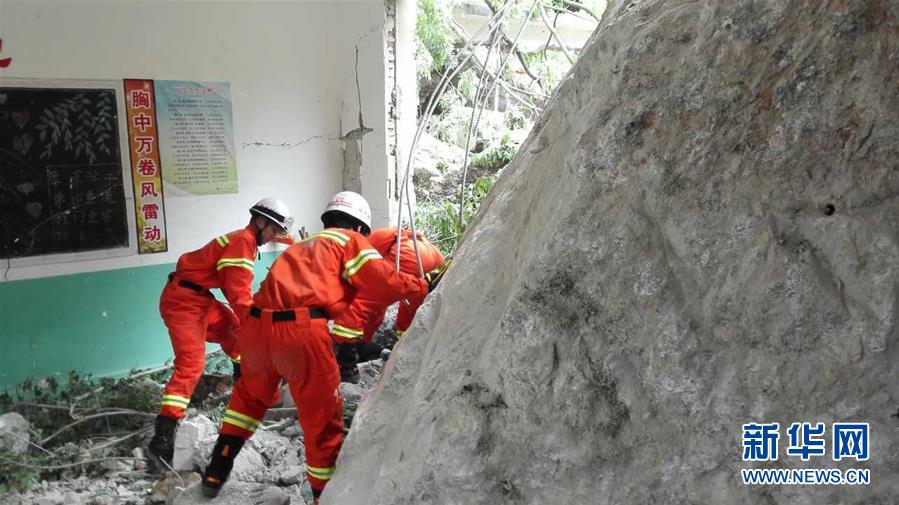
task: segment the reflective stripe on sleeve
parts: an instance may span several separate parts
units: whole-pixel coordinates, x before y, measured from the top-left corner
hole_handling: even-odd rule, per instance
[[[215,239],[220,246],[225,247],[229,242],[229,240],[227,236],[223,235],[223,236],[216,237],[216,239]]]
[[[254,261],[244,258],[221,258],[217,263],[217,271],[227,267],[241,267],[253,271]]]
[[[346,263],[343,276],[345,280],[350,281],[351,277],[362,268],[364,264],[373,259],[382,259],[382,256],[374,249],[363,249],[356,257]]]

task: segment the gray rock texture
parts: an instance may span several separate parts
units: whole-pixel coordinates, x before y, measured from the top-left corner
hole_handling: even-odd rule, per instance
[[[15,412],[11,412],[6,414],[0,415],[0,450],[9,452],[13,454],[23,454],[28,450],[30,441],[29,422],[22,415]]]
[[[610,4],[598,29],[466,234],[453,265],[387,363],[382,379],[358,412],[321,504],[899,504],[898,428],[899,306],[899,0],[623,0]],[[786,457],[787,425],[801,421],[826,423],[860,420],[871,423],[870,461],[860,462]],[[755,468],[871,468],[873,482],[866,486],[745,486],[739,470]],[[769,463],[742,462],[742,423],[780,422],[780,461]]]

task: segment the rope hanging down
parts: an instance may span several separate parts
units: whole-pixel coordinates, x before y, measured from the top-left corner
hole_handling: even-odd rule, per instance
[[[495,32],[502,29],[502,21],[515,1],[507,0],[499,10],[488,20],[459,52],[453,57],[453,61],[447,65],[437,87],[432,91],[427,104],[425,112],[416,130],[407,160],[400,193],[399,206],[397,221],[397,238],[396,243],[397,251],[400,251],[403,210],[403,201],[405,197],[414,244],[417,264],[420,276],[424,275],[417,243],[414,239],[415,234],[414,215],[409,194],[409,178],[412,160],[422,133],[426,130],[439,99],[452,79],[461,72],[467,62],[474,57],[474,44],[481,32],[487,29],[487,37],[494,36]],[[399,272],[399,254],[396,256],[395,269]]]

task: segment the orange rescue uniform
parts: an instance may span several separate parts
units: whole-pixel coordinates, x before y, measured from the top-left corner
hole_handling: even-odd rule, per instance
[[[221,434],[249,438],[260,423],[268,407],[264,399],[269,398],[278,387],[280,378],[285,378],[298,409],[298,419],[304,434],[308,479],[316,496],[320,494],[333,473],[336,459],[343,440],[342,403],[339,386],[340,377],[327,324],[329,315],[341,313],[353,296],[358,293],[387,305],[404,297],[424,297],[429,287],[423,279],[395,272],[361,234],[346,229],[328,228],[288,248],[275,261],[254,298],[254,305],[240,332],[242,351],[242,377],[236,384],[221,427]]]
[[[346,311],[333,322],[332,336],[337,343],[369,342],[383,321],[387,309],[389,305],[360,293],[354,298]],[[382,228],[372,231],[367,238],[372,245],[383,257],[395,269],[397,228]],[[409,229],[403,229],[400,245],[400,272],[418,276],[419,272],[413,240],[413,234]],[[408,297],[400,302],[396,320],[397,338],[401,337],[411,324],[416,312],[425,299],[421,297]],[[442,253],[421,234],[416,231],[414,238],[417,243],[423,271],[427,272],[437,267],[444,259]]]
[[[169,331],[174,354],[174,372],[165,389],[159,414],[178,420],[182,418],[205,366],[205,342],[219,343],[224,351],[234,362],[240,363],[237,330],[249,311],[252,301],[253,268],[257,253],[256,232],[249,226],[216,238],[200,249],[184,254],[179,258],[175,272],[171,274],[160,298],[160,314]],[[209,289],[221,289],[232,309],[215,299]]]

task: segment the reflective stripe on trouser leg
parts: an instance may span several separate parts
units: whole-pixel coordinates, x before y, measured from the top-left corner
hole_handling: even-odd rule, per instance
[[[337,337],[340,337],[344,339],[353,341],[357,340],[362,339],[363,335],[363,331],[361,330],[347,327],[336,324],[334,324],[331,330],[331,334]]]
[[[207,315],[210,303],[215,301],[210,298],[199,295],[192,290],[178,288],[170,282],[163,291],[160,301],[160,312],[168,330],[174,355],[174,371],[166,386],[160,410],[160,414],[177,420],[183,418],[193,392],[205,366],[205,336],[207,332]]]
[[[325,468],[315,467],[307,465],[306,470],[308,476],[321,481],[328,481],[332,476],[336,467],[331,467]]]
[[[280,377],[270,369],[266,359],[269,347],[265,342],[266,338],[259,336],[259,319],[249,318],[241,333],[242,359],[242,377],[235,383],[220,431],[224,435],[234,435],[245,439],[252,436],[277,393]]]
[[[256,419],[230,409],[226,409],[223,419],[223,424],[229,424],[242,429],[250,433],[254,433],[261,422],[261,419]]]
[[[329,471],[335,464],[343,439],[342,400],[340,392],[340,375],[336,360],[332,358],[332,343],[326,323],[316,320],[307,328],[300,329],[293,326],[285,326],[276,360],[276,365],[280,374],[288,379],[292,396],[296,402],[298,419],[304,434],[304,443],[308,468],[307,476],[313,491],[319,492],[323,490],[330,476]],[[295,334],[298,338],[291,338]]]

